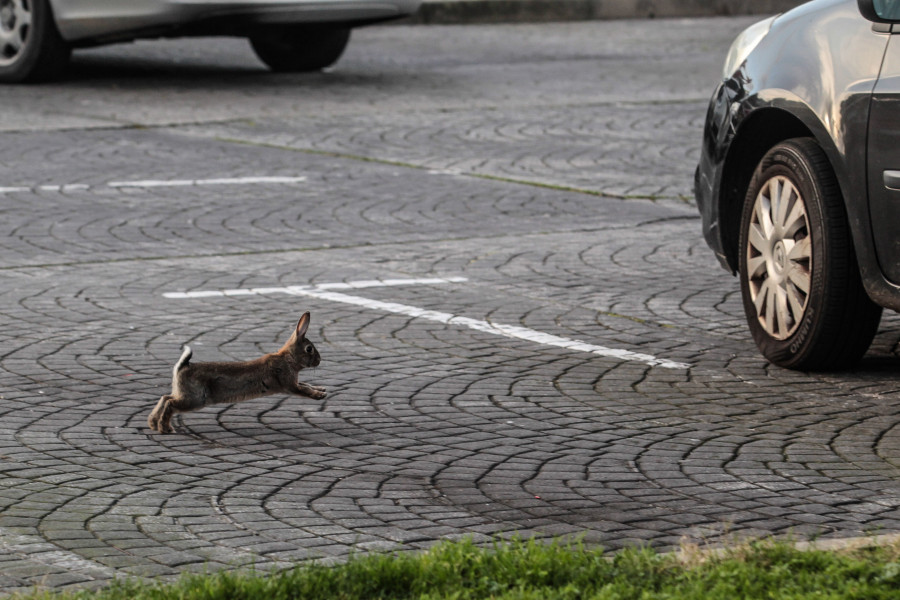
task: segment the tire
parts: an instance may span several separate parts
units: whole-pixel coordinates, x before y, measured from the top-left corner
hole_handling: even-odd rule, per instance
[[[0,83],[14,83],[47,81],[58,77],[67,65],[71,50],[61,37],[57,29],[48,0],[0,0]]]
[[[777,145],[766,154],[755,171],[748,189],[742,213],[740,241],[740,278],[743,303],[750,331],[761,353],[774,364],[787,368],[810,371],[843,369],[853,366],[867,350],[877,330],[882,310],[866,294],[861,280],[840,190],[827,156],[814,139],[798,138]]]
[[[343,53],[349,41],[350,35],[350,28],[308,27],[271,29],[251,37],[250,42],[255,54],[274,72],[309,72],[321,70],[335,63]]]

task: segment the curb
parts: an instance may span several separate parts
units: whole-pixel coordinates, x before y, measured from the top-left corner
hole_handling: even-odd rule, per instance
[[[726,16],[780,13],[803,4],[806,0],[424,0],[417,14],[400,22],[412,24],[444,24],[507,23],[625,19]]]
[[[900,534],[894,533],[846,538],[834,538],[795,542],[787,541],[794,549],[802,552],[815,551],[833,552],[852,551],[876,547],[892,546],[900,544]],[[670,553],[685,560],[692,555],[719,557],[726,557],[744,543],[756,541],[786,541],[784,538],[772,536],[760,538],[749,537],[743,540],[737,539],[735,543],[705,547],[697,547],[696,552],[687,551],[682,547]]]

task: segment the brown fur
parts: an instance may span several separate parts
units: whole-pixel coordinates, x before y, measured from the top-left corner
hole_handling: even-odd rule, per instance
[[[192,411],[214,404],[239,402],[259,397],[276,394],[293,394],[316,399],[323,399],[327,393],[325,388],[314,386],[298,381],[299,370],[319,365],[321,358],[315,347],[305,336],[309,325],[310,315],[307,311],[300,319],[290,338],[280,350],[250,361],[238,362],[211,362],[190,364],[192,350],[187,346],[174,367],[171,393],[162,396],[148,418],[148,424],[151,430],[167,433],[172,432],[171,419],[175,413]]]

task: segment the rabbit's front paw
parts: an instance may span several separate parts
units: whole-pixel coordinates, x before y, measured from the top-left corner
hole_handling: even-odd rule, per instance
[[[304,383],[298,383],[297,385],[296,392],[303,396],[315,399],[322,399],[327,396],[327,392],[325,388],[320,386],[315,386]]]

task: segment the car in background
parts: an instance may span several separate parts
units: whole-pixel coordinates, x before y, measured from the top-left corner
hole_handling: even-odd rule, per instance
[[[355,27],[409,16],[418,9],[421,0],[0,0],[0,82],[11,83],[49,80],[61,74],[67,64],[72,48],[83,47],[148,38],[195,36],[231,36],[246,37],[259,58],[274,71],[291,72],[315,71],[327,67],[338,60],[348,43],[351,29]]]
[[[900,0],[813,0],[781,15],[756,23],[740,34],[727,55],[722,81],[714,93],[707,113],[700,162],[695,175],[695,193],[705,238],[724,267],[739,277],[744,311],[753,337],[762,354],[776,365],[801,370],[831,370],[851,367],[865,354],[877,331],[883,308],[900,311]]]

